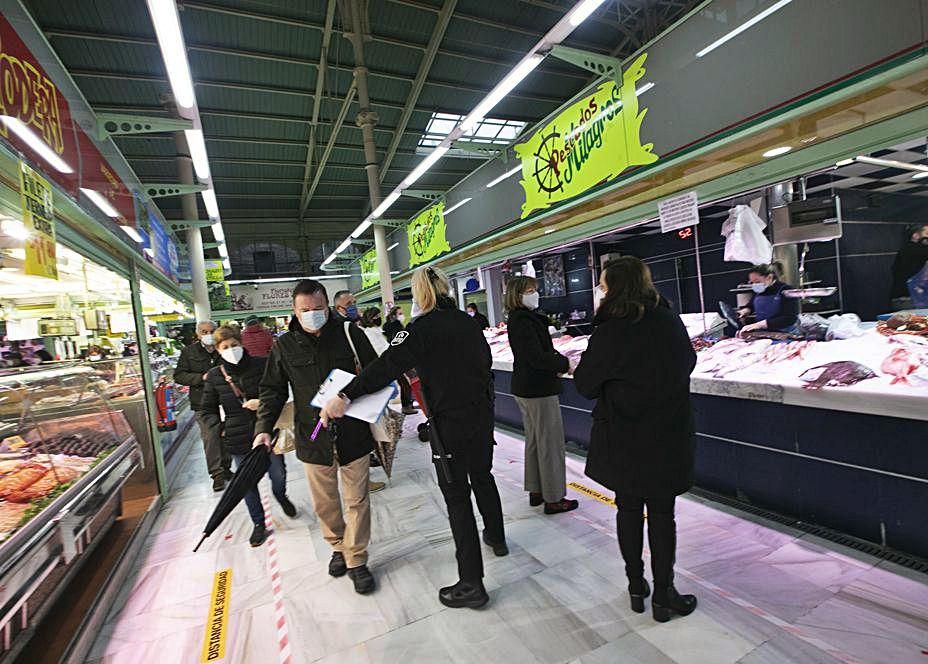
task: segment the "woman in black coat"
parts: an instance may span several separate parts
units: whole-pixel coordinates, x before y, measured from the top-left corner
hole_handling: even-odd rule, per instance
[[[255,426],[260,381],[264,373],[266,358],[251,357],[241,344],[240,331],[223,325],[215,333],[216,348],[221,356],[221,363],[208,372],[204,386],[202,405],[205,420],[209,426],[218,428],[225,453],[229,454],[237,467],[252,448]],[[272,492],[287,516],[296,516],[296,509],[286,494],[286,470],[283,456],[270,452],[269,476],[271,480]],[[256,488],[247,493],[244,499],[255,528],[249,540],[252,546],[258,546],[266,540],[265,516],[259,493]]]
[[[644,518],[643,509],[646,504],[654,589],[652,608],[654,619],[665,623],[673,614],[688,615],[696,608],[696,596],[678,594],[673,585],[676,533],[674,514],[675,497],[691,488],[693,471],[693,422],[689,394],[689,377],[697,360],[682,321],[656,293],[648,267],[637,258],[623,257],[607,262],[600,281],[605,294],[595,318],[596,328],[573,376],[579,393],[596,401],[586,475],[616,492],[618,541],[626,566],[633,611],[644,612],[644,600],[650,593],[642,559]]]
[[[561,388],[558,375],[569,371],[569,360],[555,350],[548,329],[548,318],[536,312],[540,301],[535,278],[521,276],[513,278],[507,285],[506,308],[509,313],[507,332],[514,359],[511,389],[522,415],[525,438],[524,488],[529,494],[530,506],[545,504],[544,511],[548,515],[571,511],[578,507],[578,501],[566,498],[565,440],[559,400]]]

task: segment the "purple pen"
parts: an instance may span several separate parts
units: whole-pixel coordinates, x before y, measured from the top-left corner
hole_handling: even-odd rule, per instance
[[[311,441],[315,441],[322,427],[323,422],[321,418],[320,418],[317,423],[314,429],[310,439]]]

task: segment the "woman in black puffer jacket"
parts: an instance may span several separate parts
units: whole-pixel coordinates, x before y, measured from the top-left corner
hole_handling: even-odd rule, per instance
[[[221,364],[209,370],[204,386],[202,405],[203,415],[208,425],[219,429],[224,450],[238,467],[245,455],[251,452],[258,405],[259,383],[264,373],[266,358],[251,357],[241,344],[240,333],[231,327],[224,326],[215,331],[215,342],[221,358]],[[286,470],[283,456],[271,452],[269,474],[274,495],[287,516],[296,516],[296,509],[286,494]],[[259,546],[266,538],[265,517],[259,493],[256,488],[245,495],[245,502],[255,527],[249,541],[252,546]]]

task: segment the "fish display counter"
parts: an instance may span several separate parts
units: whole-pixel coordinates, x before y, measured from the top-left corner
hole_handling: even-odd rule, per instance
[[[698,361],[690,382],[696,425],[696,482],[699,487],[809,523],[824,526],[894,549],[928,558],[928,534],[924,527],[924,507],[928,502],[928,338],[918,318],[866,326],[848,339],[825,341],[797,339],[706,340],[702,334],[693,339]],[[512,356],[504,330],[487,332],[494,358],[497,423],[521,432],[521,416],[511,391]],[[560,400],[568,446],[581,452],[588,447],[593,404],[577,393],[570,376],[562,376]],[[586,346],[588,337],[557,338],[554,345],[575,365]]]

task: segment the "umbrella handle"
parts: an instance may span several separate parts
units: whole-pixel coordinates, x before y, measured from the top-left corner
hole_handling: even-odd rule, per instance
[[[207,536],[204,532],[204,534],[199,542],[193,550],[194,553],[197,552],[200,547],[207,537]]]

